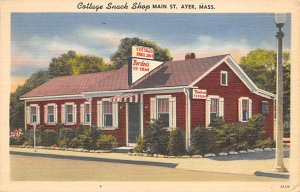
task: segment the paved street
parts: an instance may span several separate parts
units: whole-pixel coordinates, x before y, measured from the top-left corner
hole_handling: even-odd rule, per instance
[[[270,177],[241,174],[221,173],[222,169],[218,172],[202,171],[179,169],[173,168],[172,164],[168,165],[161,164],[156,164],[152,165],[146,162],[146,163],[136,165],[132,163],[123,163],[112,161],[111,162],[84,158],[75,158],[75,159],[56,156],[45,157],[17,155],[11,155],[11,176],[12,180],[39,181],[287,181],[287,179]]]

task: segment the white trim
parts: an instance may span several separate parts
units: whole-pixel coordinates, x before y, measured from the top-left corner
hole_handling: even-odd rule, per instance
[[[228,72],[227,71],[223,71],[223,69],[220,73],[220,85],[223,86],[228,86]],[[223,84],[222,79],[222,75],[225,74],[226,76],[226,82],[227,83]]]
[[[125,119],[126,123],[126,146],[129,146],[129,141],[128,136],[129,138],[128,129],[129,131],[128,126],[128,103],[125,104],[125,108],[126,116],[125,114],[126,121]]]
[[[184,93],[185,93],[186,99],[186,149],[188,149],[189,148],[191,144],[191,139],[190,141],[191,137],[191,105],[190,92],[187,88]]]
[[[239,78],[245,85],[249,90],[256,94],[270,99],[275,97],[275,95],[266,91],[259,89],[241,68],[237,62],[233,59],[231,55],[227,55],[227,56],[217,63],[206,72],[197,79],[190,84],[189,87],[193,86],[197,83],[212,71],[217,68],[217,67],[223,63],[227,64],[227,65]],[[227,80],[228,82],[228,78],[227,76]]]
[[[238,102],[238,117],[239,117],[238,119],[240,122],[248,122],[249,120],[252,116],[252,99],[251,99],[248,97],[239,97]],[[245,121],[243,120],[242,105],[242,101],[244,100],[248,100],[248,111],[249,109],[248,119]]]
[[[114,130],[118,129],[118,103],[112,101],[112,98],[102,98],[101,100],[97,101],[97,123],[98,127],[102,130]],[[111,102],[112,104],[112,126],[110,127],[105,127],[104,125],[103,102],[105,102],[106,101]],[[117,108],[117,113],[116,111]]]
[[[27,104],[26,106],[27,101],[24,101],[24,107],[25,105],[24,110],[24,116],[25,116],[24,120],[25,132],[27,129]]]
[[[36,101],[42,101],[57,100],[72,99],[76,99],[83,98],[83,95],[82,94],[79,94],[75,95],[64,95],[52,96],[48,96],[32,97],[28,97],[20,98],[20,100]]]
[[[229,55],[228,55],[221,60],[208,70],[202,75],[190,84],[189,87],[193,86],[206,76],[220,65],[225,62],[228,57],[229,59]]]
[[[91,101],[86,101],[80,104],[80,115],[81,123],[84,125],[91,125],[91,116],[92,118],[91,111]],[[87,123],[85,117],[86,113],[85,115],[85,106],[86,104],[90,104],[89,105],[90,114],[89,112],[90,116],[90,122]]]
[[[217,95],[208,95],[205,103],[205,122],[206,122],[205,124],[207,128],[209,128],[211,123],[210,112],[211,114],[211,99],[217,99],[218,101],[217,113],[218,117],[220,117],[224,118],[224,111],[225,113],[224,104],[224,98]]]
[[[40,124],[40,106],[37,104],[30,104],[27,109],[28,112],[27,112],[29,116],[28,115],[27,124],[32,125],[35,123],[32,123],[31,111],[31,107],[36,107],[36,123],[37,125]]]
[[[57,104],[55,103],[49,103],[45,105],[44,106],[44,124],[49,125],[56,125],[57,123]],[[54,117],[54,122],[48,122],[48,106],[53,106],[54,110],[54,115],[53,113]]]
[[[143,123],[144,119],[144,102],[143,93],[141,93],[140,96],[140,129],[141,133],[140,134],[142,138],[144,135],[144,121]]]
[[[77,124],[77,104],[76,106],[75,102],[68,102],[64,103],[64,115],[63,113],[64,117],[64,121],[65,120],[64,124],[67,125],[73,125]],[[68,105],[72,105],[73,107],[72,113],[73,117],[71,118],[73,118],[73,122],[67,122],[66,115],[66,106]]]
[[[121,93],[125,93],[140,92],[145,91],[148,93],[146,94],[156,93],[155,91],[159,91],[157,93],[164,93],[168,91],[172,91],[167,93],[173,93],[177,91],[183,92],[184,91],[183,88],[189,88],[192,86],[176,86],[174,87],[166,87],[150,88],[132,89],[119,90],[109,91],[105,91],[87,92],[82,92],[83,95],[87,95],[96,97],[97,96],[104,96],[104,95],[108,96],[112,96],[117,95]],[[180,90],[181,89],[183,90]]]

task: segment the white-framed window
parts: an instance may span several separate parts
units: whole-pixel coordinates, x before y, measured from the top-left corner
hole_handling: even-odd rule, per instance
[[[102,100],[97,102],[97,112],[98,112],[97,116],[98,120],[97,121],[98,127],[99,127],[104,130],[110,130],[117,129],[118,127],[118,103],[116,102],[112,102],[112,99],[110,98],[103,98]]]
[[[226,71],[221,71],[220,76],[220,84],[223,86],[227,86],[228,84],[228,72]]]
[[[151,119],[161,120],[164,126],[164,127],[169,128],[176,127],[176,97],[172,97],[171,95],[158,95],[158,96],[150,98],[150,109]]]
[[[31,115],[30,122],[31,124],[36,123],[37,123],[37,107],[35,106],[31,106],[30,109],[30,117]]]
[[[102,108],[103,114],[103,126],[106,127],[112,127],[113,125],[113,112],[112,108],[113,110],[112,102],[110,101],[103,101],[102,106],[103,110]]]
[[[44,122],[47,124],[56,124],[57,122],[57,104],[53,103],[50,103],[44,106]]]
[[[208,95],[206,101],[206,127],[210,127],[210,126],[214,121],[217,117],[224,117],[224,98],[221,97],[216,95]]]
[[[81,104],[81,123],[85,125],[89,125],[91,122],[91,107],[90,102],[83,102],[85,103]]]
[[[269,102],[267,101],[262,101],[261,106],[262,104],[262,114],[269,114]]]
[[[31,125],[35,123],[36,124],[40,124],[40,108],[38,104],[32,104],[26,107],[26,122],[27,124],[31,124]]]
[[[247,122],[252,116],[252,100],[248,97],[240,97],[238,103],[239,101],[238,105],[239,109],[239,121],[242,122]]]
[[[162,121],[164,127],[169,127],[170,121],[169,123],[170,118],[168,117],[170,117],[169,102],[169,98],[158,98],[157,101],[157,119],[161,121]]]
[[[72,102],[69,102],[62,105],[62,111],[61,115],[62,114],[61,118],[62,124],[70,125],[75,124],[76,124],[77,120],[77,106],[76,104]]]

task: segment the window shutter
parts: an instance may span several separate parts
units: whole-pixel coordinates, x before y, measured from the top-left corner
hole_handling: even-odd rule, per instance
[[[102,124],[102,101],[98,101],[97,104],[97,123],[98,127],[102,128],[103,127]]]
[[[84,124],[85,113],[84,110],[84,104],[80,104],[80,123],[83,124]]]
[[[48,109],[47,105],[44,105],[44,124],[48,123],[47,117],[48,113]]]
[[[30,124],[31,123],[31,119],[30,108],[29,106],[26,106],[26,124]]]
[[[253,117],[252,116],[252,99],[250,99],[248,100],[249,104],[249,118]]]
[[[206,99],[206,108],[205,106],[206,114],[205,112],[206,116],[205,114],[206,118],[206,127],[209,127],[210,121],[210,109],[211,101],[208,97],[208,99]]]
[[[58,116],[57,104],[55,104],[54,107],[54,123],[57,124],[58,120],[57,116]]]
[[[242,114],[242,98],[239,98],[238,101],[238,119],[241,123],[243,119]]]
[[[157,111],[156,106],[157,108],[156,99],[155,97],[151,97],[150,100],[150,121],[154,120],[152,119],[157,119]]]
[[[171,99],[170,97],[169,104],[169,126],[172,128],[176,127],[176,97],[172,97]]]
[[[113,127],[117,128],[118,126],[118,104],[119,103],[115,102],[113,104],[113,111],[112,109],[113,115]]]
[[[36,119],[38,125],[39,123],[40,125],[40,106],[37,106],[36,110],[37,108],[37,115],[36,113],[37,117],[37,121]]]
[[[61,106],[61,124],[65,124],[65,104],[64,104],[62,105]]]
[[[224,117],[224,98],[221,98],[220,96],[219,101],[219,117]]]
[[[77,120],[77,106],[75,103],[73,106],[73,123],[76,124]]]

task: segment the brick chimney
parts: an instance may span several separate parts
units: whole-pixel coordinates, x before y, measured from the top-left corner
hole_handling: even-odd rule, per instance
[[[186,53],[185,58],[185,60],[194,59],[196,58],[195,53]]]

